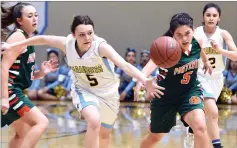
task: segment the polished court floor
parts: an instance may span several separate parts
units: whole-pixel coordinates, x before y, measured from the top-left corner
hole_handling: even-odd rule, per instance
[[[71,102],[45,102],[39,101],[41,102],[35,102],[40,109],[46,114],[50,121],[49,127],[35,148],[83,148],[84,138],[85,138],[86,124],[84,121],[81,121],[77,118],[78,114]],[[112,137],[112,143],[111,148],[139,148],[142,139],[148,131],[150,118],[149,117],[149,103],[121,103],[120,111],[119,116],[115,124]],[[219,105],[219,123],[221,130],[221,140],[225,147],[226,148],[237,148],[237,106],[232,105]],[[170,133],[166,135],[163,139],[156,147],[163,148],[184,148],[184,144],[185,129],[178,116],[177,117],[177,125],[173,127]],[[1,148],[7,148],[7,145],[10,138],[14,133],[12,130],[7,127],[1,129]]]

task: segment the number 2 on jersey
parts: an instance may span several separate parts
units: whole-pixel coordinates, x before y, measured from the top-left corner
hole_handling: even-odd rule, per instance
[[[90,82],[90,86],[94,86],[98,85],[98,83],[97,79],[92,76],[94,75],[90,75],[86,74],[87,78],[91,83]]]
[[[194,71],[190,71],[186,72],[183,76],[183,79],[181,80],[181,84],[188,84],[190,80],[191,76],[190,76],[193,72]]]
[[[216,61],[214,57],[212,57],[208,59],[210,62],[212,68],[215,68],[215,65]]]

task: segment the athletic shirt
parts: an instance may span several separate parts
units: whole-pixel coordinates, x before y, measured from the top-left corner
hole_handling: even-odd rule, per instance
[[[165,93],[171,94],[174,95],[179,95],[185,93],[191,89],[192,88],[199,85],[199,83],[197,79],[198,61],[200,57],[200,55],[201,49],[199,44],[195,38],[193,38],[189,48],[189,52],[190,51],[188,55],[182,51],[181,58],[178,63],[174,66],[170,68],[165,69],[161,67],[159,67],[159,74],[157,80],[159,86],[165,87],[166,91]]]
[[[204,74],[203,67],[203,63],[201,59],[200,58],[200,63],[198,73],[198,75],[204,78],[209,79],[219,79],[223,78],[223,74],[222,73],[225,68],[225,61],[222,54],[219,53],[212,49],[210,41],[213,40],[221,47],[225,50],[226,46],[222,37],[221,32],[222,34],[222,29],[220,29],[217,25],[216,30],[211,37],[207,37],[207,36],[204,31],[204,26],[199,26],[201,27],[196,28],[195,35],[196,37],[204,39],[203,40],[203,48],[213,69],[212,75],[207,74],[209,73]]]
[[[17,58],[12,65],[9,70],[9,75],[8,84],[9,88],[18,88],[22,89],[22,90],[30,87],[32,83],[34,69],[35,61],[35,51],[34,46],[27,46],[27,47]],[[23,30],[17,29],[10,33],[10,34],[7,39],[15,32],[18,31],[24,34],[25,37],[28,38],[28,35]]]
[[[79,56],[76,50],[75,46],[77,43],[75,38],[71,35],[71,34],[67,36],[66,41],[66,61],[68,65],[72,70],[73,71],[72,80],[73,80],[72,89],[78,89],[90,92],[91,93],[101,97],[105,97],[110,95],[113,94],[118,94],[119,79],[117,77],[114,70],[114,64],[110,60],[105,57],[101,57],[99,54],[99,46],[102,42],[106,42],[104,39],[99,37],[95,35],[90,48],[88,50],[82,57]]]

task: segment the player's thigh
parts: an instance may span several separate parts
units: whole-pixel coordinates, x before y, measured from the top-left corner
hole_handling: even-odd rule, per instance
[[[182,119],[181,119],[186,127],[187,125],[188,127],[188,123],[184,122],[186,121],[185,119],[188,113],[194,110],[199,110],[204,113],[204,109],[203,98],[202,92],[200,88],[200,87],[196,86],[198,87],[195,87],[191,89],[184,95],[182,99],[183,99],[182,103],[179,109],[179,114],[181,115]]]
[[[172,127],[176,125],[176,116],[178,109],[178,104],[163,103],[159,100],[153,100],[151,103],[151,116],[150,131],[153,133],[168,133]]]
[[[101,121],[102,125],[104,128],[108,128],[109,129],[113,127],[114,123],[117,118],[118,115],[120,102],[119,101],[119,96],[116,94],[113,94],[109,95],[103,98],[100,98],[100,107]]]

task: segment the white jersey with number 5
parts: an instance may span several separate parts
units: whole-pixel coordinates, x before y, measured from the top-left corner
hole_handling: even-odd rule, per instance
[[[119,105],[119,93],[118,95],[119,80],[115,74],[114,69],[114,64],[108,59],[99,55],[99,45],[103,42],[107,42],[103,39],[95,35],[91,46],[88,50],[84,55],[80,57],[77,52],[75,47],[76,43],[76,40],[71,34],[67,36],[66,43],[66,59],[68,66],[72,69],[73,73],[72,80],[73,78],[72,90],[71,94],[72,96],[74,105],[80,110],[87,106],[89,104],[93,104],[99,107],[102,101],[105,104],[110,108],[116,113],[117,113]]]
[[[204,74],[203,69],[202,71],[203,66],[203,63],[201,59],[200,58],[199,65],[199,69],[198,74],[203,77],[205,78],[212,79],[219,79],[223,77],[223,75],[222,73],[225,68],[225,61],[222,54],[216,52],[215,49],[212,48],[210,41],[213,40],[221,47],[225,49],[225,44],[221,34],[222,33],[222,29],[220,29],[217,25],[215,33],[210,37],[209,37],[205,34],[204,27],[205,26],[199,26],[201,27],[197,27],[195,31],[195,36],[199,38],[203,39],[203,48],[213,69],[213,72],[211,76],[208,74]]]

